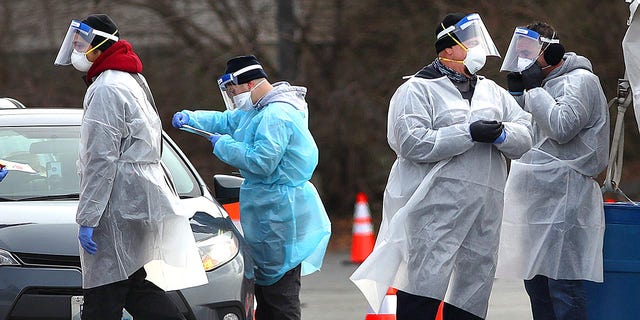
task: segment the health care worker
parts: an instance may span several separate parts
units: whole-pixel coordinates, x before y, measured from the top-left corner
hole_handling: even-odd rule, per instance
[[[595,178],[607,165],[609,150],[609,117],[607,103],[600,82],[587,58],[565,50],[552,27],[544,23],[537,23],[515,30],[502,70],[511,72],[508,76],[509,91],[514,94],[524,109],[533,115],[533,148],[519,159],[512,162],[505,190],[505,208],[496,278],[524,279],[535,319],[586,319],[586,294],[581,280],[603,282],[603,264],[604,210],[602,193]],[[512,63],[525,59],[526,63]]]
[[[435,319],[440,301],[445,300],[444,319],[480,319],[485,317],[494,277],[503,204],[503,190],[507,173],[505,157],[516,159],[531,147],[530,115],[522,110],[508,92],[489,79],[475,73],[483,67],[487,55],[500,56],[479,15],[448,14],[437,28],[435,46],[439,57],[409,79],[397,89],[390,101],[387,134],[389,145],[397,155],[384,193],[383,220],[374,250],[350,278],[364,294],[372,307],[377,310],[389,286],[397,288],[397,319]]]
[[[80,196],[76,218],[80,228],[79,235],[84,294],[82,319],[121,319],[123,306],[137,319],[184,319],[175,306],[161,289],[172,290],[204,284],[207,280],[186,214],[194,214],[180,209],[179,199],[170,186],[171,182],[161,162],[161,123],[145,80],[141,74],[142,64],[129,43],[120,39],[117,27],[108,15],[96,14],[81,20],[72,21],[56,58],[55,65],[72,65],[78,70],[86,74],[85,80],[88,85],[83,104],[84,110],[81,127],[78,168],[80,176]]]
[[[227,108],[225,112],[213,111],[182,111],[175,114],[171,123],[178,128],[187,125],[203,130],[216,133],[211,139],[214,154],[222,161],[239,169],[245,179],[240,189],[240,220],[245,238],[249,244],[255,264],[257,310],[256,318],[260,320],[279,320],[300,319],[301,315],[299,297],[300,277],[319,270],[326,250],[330,235],[330,222],[320,198],[310,179],[318,162],[318,150],[308,127],[308,108],[305,100],[306,88],[291,85],[285,82],[270,84],[267,80],[267,76],[256,57],[250,55],[236,57],[229,60],[224,75],[217,80]]]

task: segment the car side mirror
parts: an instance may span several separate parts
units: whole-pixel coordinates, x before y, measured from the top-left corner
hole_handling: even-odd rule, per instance
[[[214,181],[214,192],[216,200],[221,204],[227,204],[237,202],[239,201],[239,195],[240,187],[244,180],[244,178],[235,176],[227,175],[214,175],[213,179]]]

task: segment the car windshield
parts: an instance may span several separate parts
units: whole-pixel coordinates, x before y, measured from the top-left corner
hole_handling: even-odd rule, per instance
[[[49,200],[78,199],[79,187],[79,179],[76,167],[78,155],[80,126],[38,126],[26,127],[0,127],[0,163],[12,168],[10,172],[0,184],[0,201],[25,200]],[[177,153],[168,143],[164,141],[162,158],[172,175],[177,191],[182,198],[200,196],[201,192],[197,181],[187,166]]]

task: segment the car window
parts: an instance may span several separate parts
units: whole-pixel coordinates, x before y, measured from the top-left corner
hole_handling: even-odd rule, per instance
[[[79,192],[79,178],[76,167],[78,156],[80,126],[36,126],[34,127],[0,127],[0,162],[18,164],[34,170],[30,172],[24,171],[11,171],[0,185],[0,198],[17,200],[27,198],[66,195],[75,195],[76,199]],[[165,139],[162,159],[171,174],[178,193],[182,198],[202,196],[202,192],[196,179],[174,148]]]
[[[165,140],[163,143],[163,149],[162,160],[170,172],[174,182],[177,191],[181,198],[192,197],[197,197],[203,195],[195,178],[189,169],[169,143]]]
[[[78,127],[8,127],[0,128],[0,161],[7,163],[13,163],[25,166],[23,171],[12,171],[0,185],[0,196],[8,198],[19,198],[78,193],[79,181],[76,171],[76,162],[78,151],[78,142],[79,136]]]

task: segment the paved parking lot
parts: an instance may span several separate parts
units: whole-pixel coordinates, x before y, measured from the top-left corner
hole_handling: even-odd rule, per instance
[[[302,319],[307,320],[364,320],[368,310],[366,301],[359,291],[348,278],[358,266],[349,263],[349,252],[339,253],[332,252],[327,254],[322,271],[302,278],[301,300],[302,304]],[[532,319],[528,299],[521,282],[498,279],[494,285],[487,316],[487,320],[511,320],[515,319],[522,320]]]

